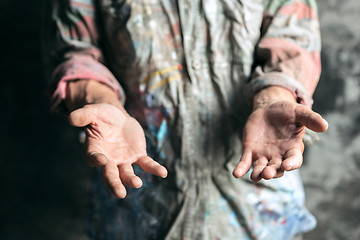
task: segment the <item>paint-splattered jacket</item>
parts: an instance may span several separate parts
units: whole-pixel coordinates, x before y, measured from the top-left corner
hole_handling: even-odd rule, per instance
[[[141,189],[130,190],[126,200],[118,200],[110,196],[100,184],[95,185],[91,234],[95,239],[244,239],[285,240],[314,227],[316,221],[303,206],[304,197],[298,171],[291,172],[279,179],[261,182],[257,185],[251,182],[248,175],[239,180],[232,177],[231,173],[241,154],[240,134],[242,123],[248,113],[246,100],[265,86],[278,85],[290,89],[301,104],[312,105],[311,97],[320,75],[320,35],[315,2],[310,0],[112,0],[58,0],[48,11],[50,20],[46,26],[46,54],[47,72],[52,80],[53,106],[60,106],[66,94],[66,82],[77,79],[92,79],[107,84],[116,91],[130,113],[137,118],[145,129],[149,153],[169,169],[169,177],[164,181],[137,170],[146,183]]]

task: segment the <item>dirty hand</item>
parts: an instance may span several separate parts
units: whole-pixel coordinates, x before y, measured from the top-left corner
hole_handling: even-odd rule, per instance
[[[128,115],[125,111],[121,111],[119,108],[107,103],[86,105],[70,113],[69,118],[69,122],[76,127],[85,127],[86,137],[85,147],[87,163],[91,166],[99,166],[103,167],[103,181],[108,188],[116,197],[123,198],[127,195],[124,185],[131,187],[138,188],[142,186],[142,182],[140,178],[135,175],[132,164],[136,164],[146,172],[165,178],[167,175],[167,170],[162,166],[147,155],[145,138],[143,130],[139,123],[133,118]]]
[[[308,107],[297,103],[293,101],[275,101],[268,104],[260,104],[261,106],[256,108],[249,117],[244,128],[242,148],[243,146],[243,153],[240,161],[233,172],[233,175],[237,178],[241,177],[247,173],[253,164],[253,171],[251,175],[251,181],[258,182],[263,178],[267,180],[283,176],[284,171],[290,171],[298,168],[302,165],[304,145],[302,141],[306,127],[316,132],[323,132],[327,130],[328,124],[319,114],[314,112]]]

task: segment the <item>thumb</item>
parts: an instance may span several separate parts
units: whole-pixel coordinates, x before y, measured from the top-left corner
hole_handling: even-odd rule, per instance
[[[79,127],[83,127],[90,124],[90,123],[94,122],[96,118],[96,114],[93,108],[91,107],[84,107],[79,109],[78,109],[70,113],[68,117],[69,122],[72,126]]]
[[[319,114],[313,111],[308,107],[303,105],[299,105],[295,108],[296,122],[300,123],[306,127],[316,132],[325,132],[328,128],[328,122]]]

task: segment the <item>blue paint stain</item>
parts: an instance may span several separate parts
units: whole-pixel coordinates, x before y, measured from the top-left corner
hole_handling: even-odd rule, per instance
[[[166,133],[167,133],[167,125],[165,120],[163,120],[160,126],[158,133],[157,132],[158,146],[161,147],[163,145]]]
[[[238,228],[240,228],[240,226],[237,220],[235,212],[232,212],[232,213],[230,217],[230,224]]]

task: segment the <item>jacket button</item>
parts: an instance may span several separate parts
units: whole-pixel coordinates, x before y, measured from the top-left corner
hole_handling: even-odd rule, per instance
[[[201,68],[201,64],[199,60],[194,60],[192,63],[192,65],[193,69],[198,70]]]

